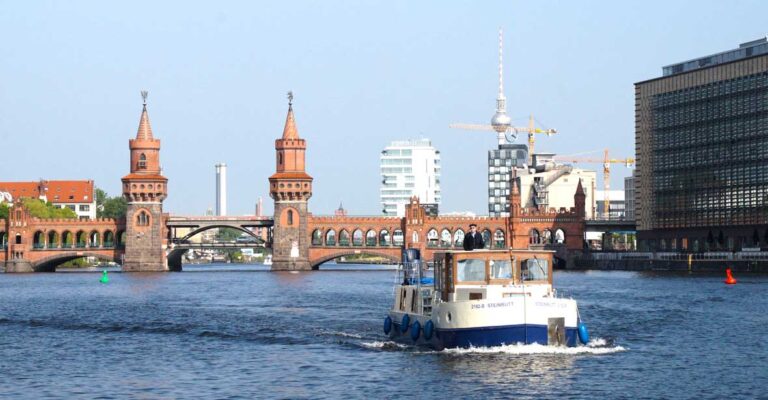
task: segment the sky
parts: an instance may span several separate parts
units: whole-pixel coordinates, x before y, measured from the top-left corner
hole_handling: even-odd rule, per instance
[[[331,214],[341,201],[352,216],[381,214],[379,152],[392,140],[428,137],[442,154],[442,212],[471,211],[487,215],[487,151],[497,145],[494,133],[448,129],[450,122],[488,123],[494,112],[497,92],[498,28],[504,28],[504,76],[508,111],[515,124],[525,125],[530,112],[547,128],[557,128],[558,135],[537,137],[536,151],[599,157],[605,147],[616,157],[634,157],[634,83],[661,76],[662,66],[731,49],[767,34],[768,1],[727,1],[367,1],[213,2],[191,1],[0,1],[0,180],[90,179],[111,195],[120,194],[120,178],[129,172],[128,140],[136,135],[141,109],[140,90],[149,90],[148,109],[154,135],[162,141],[161,161],[170,191],[163,210],[178,215],[200,215],[215,204],[215,163],[228,164],[228,214],[253,214],[256,200],[263,196],[266,214],[272,211],[267,179],[275,169],[274,140],[281,136],[287,110],[286,92],[292,89],[298,134],[307,140],[307,170],[314,178],[314,193],[308,207],[314,214]],[[631,169],[614,165],[610,188],[620,188]],[[600,165],[582,164],[584,168],[599,170]]]

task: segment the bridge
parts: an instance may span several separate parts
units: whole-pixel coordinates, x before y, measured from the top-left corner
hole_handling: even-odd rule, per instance
[[[217,248],[223,249],[249,247],[255,245],[272,247],[274,270],[314,270],[323,263],[339,257],[356,254],[377,255],[397,262],[403,248],[418,248],[425,259],[431,259],[435,252],[460,248],[469,224],[476,224],[483,235],[488,248],[518,248],[553,249],[563,264],[582,251],[585,231],[585,195],[580,182],[574,197],[574,207],[567,209],[523,208],[517,181],[513,177],[510,195],[510,217],[464,217],[428,215],[416,197],[411,198],[404,217],[374,216],[315,216],[309,210],[313,179],[306,171],[305,153],[308,144],[299,135],[290,101],[282,136],[275,141],[276,171],[269,179],[269,195],[274,201],[274,215],[270,217],[226,217],[174,216],[163,212],[162,206],[167,194],[167,179],[160,168],[160,140],[155,138],[150,125],[145,98],[136,137],[129,140],[130,162],[129,174],[122,178],[123,195],[128,204],[125,218],[118,220],[44,220],[30,217],[20,201],[12,203],[8,220],[0,220],[0,261],[8,272],[52,271],[57,264],[73,258],[91,256],[121,263],[124,272],[172,271],[181,269],[181,255],[190,249]],[[213,228],[233,228],[258,239],[256,244],[192,244],[189,239],[196,235]]]

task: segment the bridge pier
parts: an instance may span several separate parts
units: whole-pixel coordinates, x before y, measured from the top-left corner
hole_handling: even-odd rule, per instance
[[[35,271],[31,262],[23,259],[14,259],[12,260],[7,260],[5,263],[5,273],[31,273]]]

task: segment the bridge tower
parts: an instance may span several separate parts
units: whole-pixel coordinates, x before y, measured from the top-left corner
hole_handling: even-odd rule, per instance
[[[167,195],[167,178],[162,175],[160,163],[160,140],[153,137],[147,110],[147,92],[142,90],[143,108],[136,138],[129,140],[130,156],[130,174],[123,177],[123,196],[127,200],[125,252],[123,266],[123,271],[168,271],[165,249],[167,245],[162,204]]]
[[[274,201],[273,250],[273,259],[272,270],[311,270],[309,259],[308,208],[308,201],[312,194],[312,177],[305,172],[305,161],[306,141],[299,137],[292,107],[293,94],[289,92],[289,107],[282,138],[275,140],[276,160],[276,172],[269,178],[270,186],[270,196]]]

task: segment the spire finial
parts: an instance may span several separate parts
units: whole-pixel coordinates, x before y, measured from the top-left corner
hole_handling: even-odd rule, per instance
[[[146,106],[147,102],[148,92],[147,90],[143,90],[142,89],[141,94],[143,101],[143,105]]]
[[[287,96],[289,103],[289,107],[292,107],[293,94],[292,90],[290,90],[287,92]]]
[[[501,27],[499,27],[499,93],[500,97],[503,96],[503,31]]]

